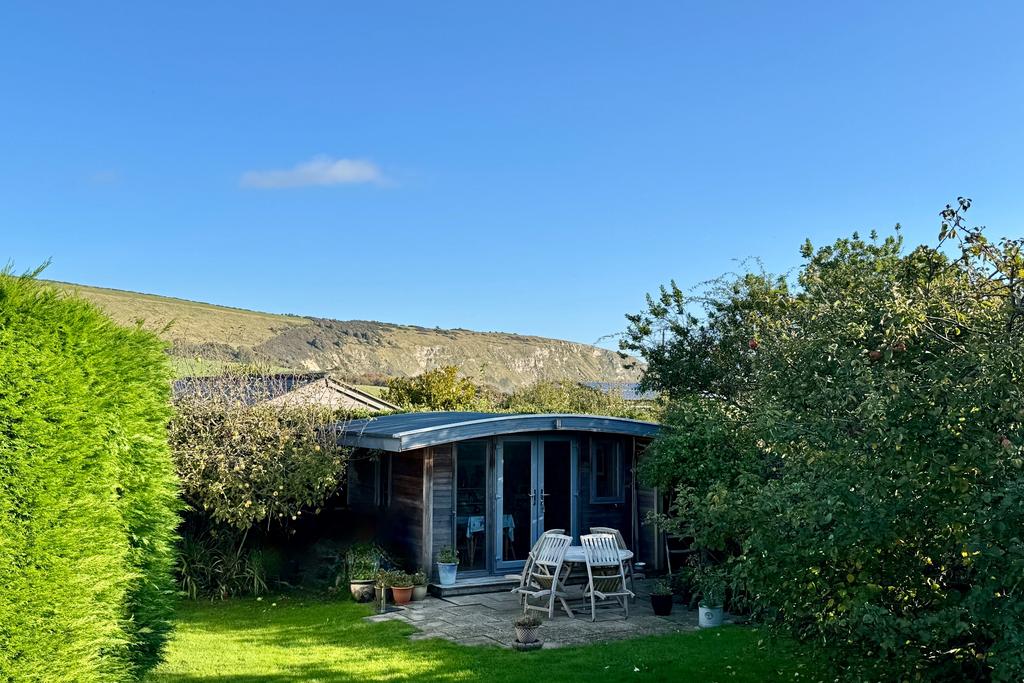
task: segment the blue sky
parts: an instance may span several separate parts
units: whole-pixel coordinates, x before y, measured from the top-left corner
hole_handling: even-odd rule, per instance
[[[798,265],[798,244],[901,223],[910,242],[933,240],[941,207],[961,193],[974,199],[973,219],[999,234],[1020,235],[1024,204],[1024,7],[1018,3],[585,3],[64,3],[4,3],[0,12],[0,255],[22,271],[52,256],[51,278],[278,312],[538,334],[589,342],[623,329],[623,314],[641,309],[644,294],[671,278],[688,285],[728,271],[740,257],[760,256],[773,271]]]

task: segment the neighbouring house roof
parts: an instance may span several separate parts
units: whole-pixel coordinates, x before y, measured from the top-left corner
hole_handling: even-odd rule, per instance
[[[639,383],[633,382],[581,382],[583,386],[618,395],[623,399],[629,401],[648,401],[658,399],[658,393],[654,391],[639,391]]]
[[[321,405],[335,409],[360,409],[379,412],[398,410],[394,404],[331,378],[324,373],[282,373],[262,375],[226,375],[207,377],[187,377],[176,380],[172,385],[175,398],[186,396],[206,398],[223,398],[239,401],[249,405],[265,402],[284,405]]]
[[[659,424],[622,418],[574,414],[501,414],[478,412],[421,412],[389,415],[353,421],[338,425],[339,443],[344,445],[398,452],[458,441],[515,433],[553,431],[574,431],[595,432],[653,438],[661,428]]]

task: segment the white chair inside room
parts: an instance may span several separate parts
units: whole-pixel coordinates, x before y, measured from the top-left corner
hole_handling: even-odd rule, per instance
[[[591,534],[580,537],[586,560],[588,582],[584,590],[584,600],[589,599],[591,605],[592,621],[596,621],[597,603],[610,603],[610,606],[620,606],[623,610],[624,618],[628,618],[628,603],[630,598],[634,597],[634,593],[627,588],[625,575],[615,534]]]
[[[524,613],[530,610],[547,612],[550,619],[554,616],[555,600],[559,601],[570,618],[573,613],[566,600],[566,594],[563,583],[566,575],[565,554],[572,542],[572,537],[563,534],[545,533],[542,537],[540,545],[533,557],[531,567],[522,587],[516,590],[522,596]],[[540,604],[531,604],[530,600],[540,600]]]
[[[609,534],[614,535],[618,548],[622,550],[630,550],[626,544],[622,535],[618,529],[607,527],[590,527],[591,534]],[[633,560],[631,559],[623,562],[623,569],[631,591],[635,592]]]

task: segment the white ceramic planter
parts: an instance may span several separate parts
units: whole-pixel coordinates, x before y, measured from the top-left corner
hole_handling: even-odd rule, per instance
[[[537,641],[537,633],[540,627],[527,627],[515,626],[516,638],[517,636],[517,642],[525,644],[533,643]]]
[[[413,587],[412,601],[418,601],[423,600],[427,594],[427,585],[417,585]]]
[[[721,626],[723,621],[723,607],[710,607],[703,605],[699,605],[699,618],[698,625],[702,628],[708,628]]]

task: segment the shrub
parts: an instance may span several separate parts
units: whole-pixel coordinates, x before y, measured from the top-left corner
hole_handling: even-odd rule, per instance
[[[525,614],[519,616],[514,619],[513,624],[516,627],[527,629],[534,629],[540,627],[543,622],[536,614]]]
[[[138,678],[158,661],[169,630],[173,596],[173,530],[177,523],[176,482],[166,440],[169,405],[170,373],[161,341],[146,331],[118,327],[92,306],[78,299],[61,296],[29,276],[15,277],[7,272],[0,274],[0,630],[0,679],[23,681],[117,681]]]
[[[455,564],[459,563],[459,557],[457,549],[452,546],[441,548],[437,555],[437,562],[447,564]]]
[[[385,554],[378,546],[370,544],[356,544],[350,548],[346,554],[346,565],[349,581],[361,581],[374,579],[377,571],[381,565]]]
[[[213,397],[191,396],[177,400],[170,432],[170,439],[186,503],[214,522],[245,531],[257,524],[286,523],[317,507],[340,488],[349,450],[337,446],[334,425],[338,417],[333,411],[317,406],[290,406],[260,402],[253,405],[226,395]]]
[[[627,401],[619,394],[582,385],[577,382],[567,381],[540,381],[514,392],[501,399],[499,406],[501,410],[520,413],[563,413],[601,415],[646,420],[657,419],[661,409],[657,402],[639,401]]]
[[[716,411],[674,411],[658,447],[664,460],[656,475],[677,480],[677,501],[668,524],[691,535],[704,553],[726,561],[734,588],[741,589],[767,624],[824,651],[842,677],[860,680],[1020,680],[1024,674],[1024,549],[1019,532],[1024,523],[1024,279],[1024,240],[989,241],[981,229],[965,227],[963,216],[970,201],[944,211],[939,246],[904,250],[900,237],[865,240],[856,235],[817,250],[807,243],[796,284],[748,272],[690,301],[674,285],[632,321],[626,345],[651,363],[647,383],[690,405],[701,400],[718,404]],[[698,479],[687,474],[707,459]]]
[[[451,410],[469,410],[480,409],[485,402],[478,388],[471,380],[459,376],[459,368],[452,366],[445,366],[408,378],[394,378],[387,381],[388,400],[405,408],[412,409]]]
[[[192,599],[203,597],[225,599],[232,596],[251,595],[259,596],[267,591],[267,573],[264,550],[242,547],[229,535],[187,535],[182,539],[179,551],[179,582],[182,591]]]

